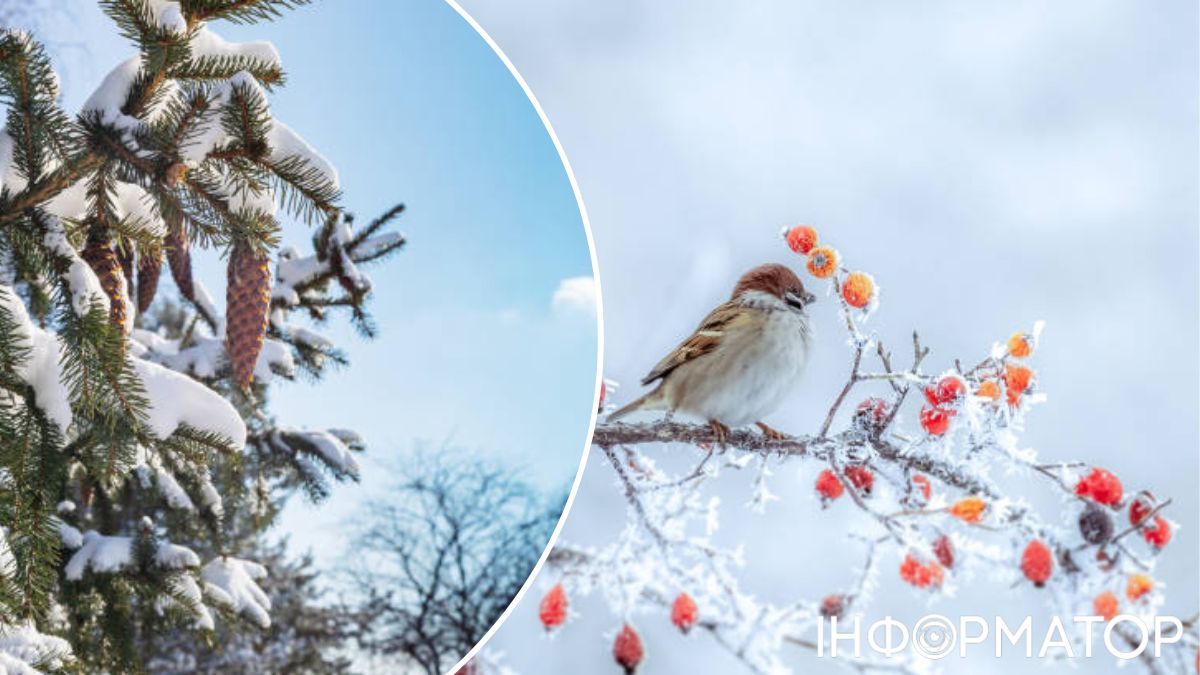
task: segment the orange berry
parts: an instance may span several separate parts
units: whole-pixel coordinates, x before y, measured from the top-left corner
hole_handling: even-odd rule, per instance
[[[798,225],[787,230],[784,236],[789,247],[795,252],[802,255],[806,255],[817,245],[818,239],[817,233],[813,227],[806,225]]]
[[[1006,364],[1004,377],[1007,390],[1007,400],[1010,405],[1016,405],[1021,395],[1025,393],[1029,388],[1033,380],[1034,372],[1026,366],[1014,364]]]
[[[822,279],[831,277],[836,272],[839,263],[839,259],[837,251],[829,247],[814,247],[809,251],[806,266],[809,272],[814,276]]]
[[[1012,335],[1007,342],[1007,346],[1009,354],[1017,358],[1026,358],[1032,353],[1033,347],[1033,339],[1031,335],[1021,332],[1017,332]]]
[[[1129,577],[1125,592],[1127,598],[1131,601],[1137,601],[1153,590],[1154,586],[1154,582],[1149,576],[1142,574],[1134,574]]]
[[[955,517],[967,523],[978,523],[982,521],[987,506],[985,501],[977,497],[967,497],[956,502],[949,507],[949,513]]]
[[[988,398],[994,401],[999,401],[1001,393],[1000,388],[996,380],[990,378],[981,382],[976,391],[977,396]]]
[[[868,274],[861,272],[853,272],[846,277],[842,287],[842,295],[848,305],[857,308],[866,307],[871,301],[875,293],[875,284],[873,278]]]
[[[1108,623],[1119,613],[1119,602],[1117,597],[1112,592],[1104,591],[1095,597],[1093,603],[1093,611],[1094,615],[1103,617]]]

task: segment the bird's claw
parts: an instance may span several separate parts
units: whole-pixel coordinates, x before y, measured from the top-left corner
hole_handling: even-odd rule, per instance
[[[766,437],[771,440],[778,441],[782,441],[787,440],[790,436],[771,427],[760,421],[755,423]]]
[[[730,427],[714,419],[709,419],[708,423],[713,432],[716,442],[720,445],[725,446],[730,431]]]

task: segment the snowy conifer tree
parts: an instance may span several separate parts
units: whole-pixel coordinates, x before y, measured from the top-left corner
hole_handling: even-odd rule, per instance
[[[327,479],[356,479],[354,455],[363,443],[352,431],[304,431],[277,423],[264,406],[271,380],[304,371],[315,376],[346,359],[329,340],[294,320],[297,313],[318,321],[340,307],[369,335],[373,330],[363,305],[372,285],[358,267],[400,249],[404,237],[382,230],[402,210],[398,207],[360,229],[342,209],[335,168],[271,113],[266,93],[284,82],[279,56],[270,43],[229,44],[209,27],[216,21],[251,23],[274,18],[303,0],[102,0],[101,5],[139,52],[113,69],[74,118],[59,106],[58,80],[42,48],[31,36],[8,28],[0,32],[0,100],[7,118],[0,139],[0,264],[0,527],[0,670],[7,672],[137,672],[156,656],[150,646],[189,630],[194,648],[246,645],[225,636],[272,627],[271,574],[288,565],[260,541],[289,491],[300,488],[317,497],[328,493]],[[192,272],[192,254],[203,249],[228,261],[224,313]],[[315,227],[310,254],[280,246],[278,209]],[[185,306],[154,304],[164,259]],[[302,569],[286,572],[306,586]]]

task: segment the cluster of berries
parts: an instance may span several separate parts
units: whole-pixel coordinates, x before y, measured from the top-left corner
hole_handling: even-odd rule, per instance
[[[806,269],[815,277],[821,279],[832,279],[842,298],[849,306],[860,309],[866,308],[877,298],[878,290],[872,276],[864,272],[849,272],[840,280],[835,276],[840,268],[840,256],[836,249],[819,244],[817,231],[809,225],[798,225],[783,230],[782,234],[791,250],[806,257]]]
[[[1032,354],[1036,340],[1036,333],[1016,332],[1009,338],[1004,359],[995,370],[982,372],[974,389],[974,395],[991,401],[993,405],[998,404],[1003,397],[1011,407],[1019,406],[1023,397],[1031,391],[1035,378],[1035,372],[1026,365],[1012,362],[1009,358],[1025,359]],[[919,415],[920,426],[931,436],[941,436],[949,430],[953,419],[960,410],[969,389],[969,382],[959,373],[946,373],[924,390],[926,402]]]
[[[644,646],[640,636],[630,624],[625,623],[616,635],[613,644],[613,657],[616,663],[623,668],[626,675],[633,675],[644,657]],[[568,597],[560,582],[550,589],[543,597],[539,606],[539,619],[546,630],[551,631],[565,624],[568,617]],[[698,606],[692,597],[686,592],[682,592],[676,598],[671,606],[670,620],[680,631],[686,634],[696,625],[698,617]]]

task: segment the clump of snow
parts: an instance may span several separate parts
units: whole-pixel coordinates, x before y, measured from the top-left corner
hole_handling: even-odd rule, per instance
[[[129,58],[116,66],[104,79],[99,86],[86,101],[82,108],[83,112],[98,112],[103,123],[125,129],[137,128],[142,123],[138,120],[121,112],[121,108],[125,104],[128,93],[141,68],[141,56],[137,55]]]
[[[6,130],[0,130],[0,190],[6,190],[12,193],[20,192],[25,189],[27,182],[19,173],[13,159],[13,140]]]
[[[64,547],[71,550],[77,549],[83,546],[84,540],[83,534],[76,528],[55,517],[54,523],[59,532],[61,542]]]
[[[39,675],[41,671],[34,666],[42,666],[57,670],[73,659],[71,645],[64,639],[39,632],[31,621],[14,625],[0,624],[0,673],[7,675]]]
[[[170,340],[143,330],[134,331],[134,339],[143,349],[138,355],[150,361],[161,364],[173,370],[200,378],[215,378],[228,360],[224,340],[220,338],[193,336],[191,346],[181,349],[177,340]],[[255,370],[255,377],[258,382],[267,383],[273,380],[275,371],[281,372],[290,377],[296,372],[295,360],[285,344],[271,338],[266,338],[257,360]]]
[[[211,600],[247,617],[263,628],[269,627],[271,602],[263,590],[257,585],[256,580],[266,578],[267,570],[261,564],[251,561],[222,556],[212,560],[203,567],[201,574],[205,593]]]
[[[80,256],[71,245],[67,238],[65,230],[58,218],[51,218],[44,237],[44,245],[52,252],[69,260],[69,269],[62,275],[68,284],[72,297],[72,305],[76,314],[80,316],[85,316],[94,304],[98,304],[106,314],[109,310],[109,300],[99,280],[92,269]]]
[[[86,571],[90,570],[95,573],[115,573],[130,566],[133,561],[133,538],[126,536],[115,536],[103,535],[92,529],[83,534],[81,547],[76,551],[68,562],[64,572],[68,580],[80,580]],[[154,559],[155,564],[164,569],[172,570],[199,566],[200,562],[199,557],[189,548],[161,540],[156,549]]]
[[[160,467],[156,467],[155,483],[169,506],[172,508],[190,512],[195,510],[194,505],[186,492],[171,473]]]
[[[199,557],[190,548],[162,541],[156,549],[154,558],[157,565],[165,569],[180,569],[192,567],[199,567],[200,563]]]
[[[241,448],[245,445],[246,431],[244,422],[232,404],[216,392],[199,382],[160,365],[141,359],[133,359],[133,365],[145,389],[149,403],[147,414],[147,426],[154,436],[161,439],[169,437],[182,424],[219,434],[228,439],[234,447]]]
[[[329,183],[335,186],[339,186],[339,177],[336,169],[332,163],[283,122],[273,120],[271,129],[268,135],[268,143],[271,148],[271,159],[278,162],[294,156],[302,158],[313,168],[319,171]]]
[[[111,573],[116,572],[130,565],[132,561],[132,538],[122,536],[105,536],[93,530],[83,533],[82,545],[69,561],[65,569],[66,578],[70,580],[79,580],[88,569],[98,573]]]
[[[199,584],[192,574],[181,574],[170,577],[167,582],[170,592],[175,596],[183,599],[186,604],[196,615],[196,628],[203,630],[213,630],[215,626],[214,618],[208,607],[203,604],[202,592]],[[157,607],[160,611],[165,607],[175,604],[179,604],[175,597],[164,597],[159,600]]]
[[[16,568],[16,561],[8,542],[8,532],[7,528],[0,528],[0,577],[5,578],[11,578]]]
[[[62,381],[60,345],[57,336],[33,325],[21,300],[11,288],[0,285],[0,311],[5,311],[18,326],[17,338],[20,344],[28,350],[28,358],[22,363],[16,364],[18,373],[34,390],[35,403],[58,428],[64,433],[71,423],[72,415],[67,387]]]
[[[155,23],[160,27],[175,33],[182,33],[187,31],[187,24],[178,2],[174,0],[148,0],[149,9]]]
[[[257,41],[242,43],[231,43],[206,27],[202,27],[195,32],[189,44],[193,58],[208,57],[248,57],[277,67],[281,66],[281,58],[276,48],[272,43],[265,41]]]
[[[314,448],[328,466],[338,472],[347,474],[356,478],[360,476],[360,468],[347,443],[333,433],[326,431],[300,430],[285,429],[275,432],[277,443],[287,445],[282,437],[282,433],[293,434],[300,437]]]

